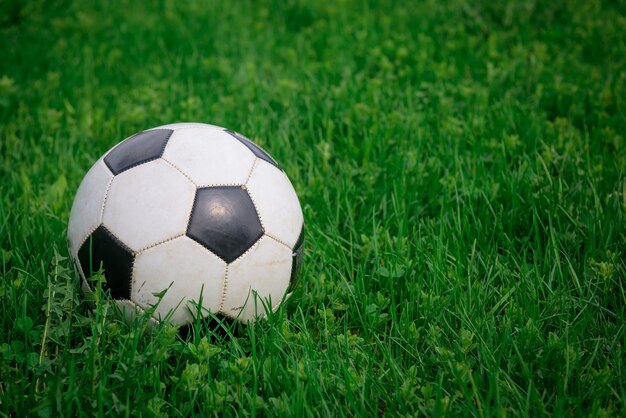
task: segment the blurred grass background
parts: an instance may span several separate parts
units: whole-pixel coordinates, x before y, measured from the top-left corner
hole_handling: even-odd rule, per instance
[[[289,1],[148,1],[8,1],[0,3],[0,250],[0,415],[9,416],[140,415],[144,416],[235,415],[326,416],[342,415],[523,416],[560,415],[623,416],[626,409],[626,283],[624,211],[626,207],[626,4],[622,1],[366,1]],[[267,321],[250,326],[228,327],[225,335],[199,329],[186,343],[167,325],[148,336],[121,321],[105,298],[93,310],[85,305],[66,253],[65,228],[74,193],[85,172],[102,153],[126,136],[153,126],[176,121],[203,121],[240,131],[266,148],[284,166],[302,201],[307,227],[305,267],[300,285],[287,306]]]

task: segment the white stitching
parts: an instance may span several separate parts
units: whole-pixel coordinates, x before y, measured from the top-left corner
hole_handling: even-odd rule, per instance
[[[222,257],[219,256],[206,246],[205,244],[190,236],[185,232],[185,233],[179,236],[186,236],[194,242],[196,243],[213,255],[223,261]],[[187,228],[189,227],[194,210],[198,192],[199,189],[196,189],[196,193],[195,193],[194,197],[187,221]]]
[[[223,306],[225,299],[226,293],[228,286],[228,267],[232,264],[236,262],[244,257],[259,245],[261,240],[263,239],[264,235],[263,235],[258,239],[243,253],[238,257],[227,264],[226,268],[224,281],[222,293],[222,299],[219,306],[218,313],[222,313],[228,316],[228,314],[223,310]],[[232,319],[237,319],[236,317]]]
[[[227,263],[226,267],[222,286],[222,293],[220,302],[217,313],[222,313],[226,314],[223,311],[224,301],[225,303],[226,294],[228,287],[228,269],[229,265]]]
[[[135,252],[135,255],[138,255],[143,252],[157,246],[179,238],[185,236],[185,232],[175,236],[164,240],[159,241],[153,244],[148,245],[142,248]]]
[[[139,132],[134,134],[120,142],[111,148],[102,159],[104,163],[114,176],[119,175],[131,169],[150,162],[155,161],[161,158],[168,144],[170,139],[175,130],[159,128]],[[156,130],[165,130],[170,131],[164,143],[161,148],[160,153],[156,156],[144,161],[140,161],[133,164],[116,173],[114,173],[112,168],[110,167],[105,159],[109,154],[119,146],[124,143],[128,140],[140,134],[151,131],[155,131]]]
[[[110,180],[107,185],[104,196],[101,208],[99,219],[99,223],[102,224],[106,201],[107,201],[110,189],[115,176],[112,176]]]
[[[292,253],[294,252],[294,248],[293,248],[283,241],[274,236],[269,234],[266,232],[265,231],[265,236],[288,248]]]
[[[80,248],[92,233],[99,227],[103,224],[103,219],[105,207],[109,194],[110,189],[115,176],[112,176],[110,180],[107,185],[104,196],[101,208],[98,224],[84,239],[79,248]]]
[[[241,183],[211,183],[209,184],[205,184],[198,186],[198,189],[200,189],[212,187],[240,187],[245,186]]]
[[[197,188],[198,186],[194,180],[184,172],[180,168],[170,161],[164,157],[162,157],[160,158],[164,161],[179,172],[184,176]]]
[[[243,253],[235,259],[228,263],[229,265],[234,263],[241,259],[249,253],[258,245],[265,235],[266,234],[263,234]]]
[[[223,260],[222,257],[221,257],[215,253],[205,245],[194,238],[190,236],[187,236],[190,240],[199,245],[211,254],[218,258],[219,259],[223,262],[227,264],[226,261]],[[182,236],[186,236],[184,233]]]
[[[249,181],[252,176],[254,171],[258,164],[259,158],[255,156],[255,160],[249,174],[245,184],[242,187],[242,189],[246,190],[246,191],[252,202],[262,227],[264,234],[265,232],[265,228],[263,220],[261,214],[257,205],[248,186],[247,185]]]
[[[81,243],[77,247],[77,256],[80,249],[84,244],[91,234],[103,224],[103,218],[105,206],[109,193],[110,188],[115,177],[111,172],[111,177],[108,182],[104,194],[97,225],[94,227],[79,241]],[[110,170],[103,161],[103,164],[110,173]]]
[[[133,253],[132,262],[130,267],[131,271],[129,295],[129,301],[131,296],[132,298],[134,284],[135,280],[135,271],[134,266],[136,259],[136,255],[137,255],[134,251]],[[131,300],[134,304],[135,302]]]
[[[193,198],[190,210],[187,212],[189,213],[186,224],[186,228],[185,235],[187,231],[190,225],[190,224],[193,214],[194,211],[198,193],[199,188],[198,190],[197,186],[196,189],[194,193],[194,198]]]
[[[259,219],[263,231],[265,234],[265,228],[263,220],[261,214],[255,201],[248,187],[244,187],[246,188],[243,188],[247,193],[251,200],[255,209],[255,211]]]
[[[255,158],[253,164],[247,177],[244,184],[245,186],[249,182],[256,167],[258,162],[259,158],[255,156]]]
[[[77,260],[78,258],[78,253],[89,237],[101,226],[102,226],[102,222],[100,222],[97,226],[91,229],[90,232],[88,232],[80,242],[80,245],[78,245],[76,255]]]

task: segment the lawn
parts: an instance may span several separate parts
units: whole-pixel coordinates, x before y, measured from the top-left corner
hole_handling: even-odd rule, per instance
[[[625,416],[626,407],[626,3],[622,1],[345,1],[9,1],[0,3],[0,388],[0,416],[182,416],[199,415],[340,416]],[[263,146],[281,163],[300,196],[306,224],[306,255],[301,279],[291,300],[267,320],[247,326],[227,323],[197,327],[184,339],[175,327],[164,325],[145,335],[141,324],[126,325],[107,298],[99,293],[93,308],[86,302],[67,254],[66,226],[75,191],[89,166],[115,143],[140,130],[175,121],[208,122],[242,132]]]

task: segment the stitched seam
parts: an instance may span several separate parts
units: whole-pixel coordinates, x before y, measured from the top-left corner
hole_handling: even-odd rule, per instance
[[[245,256],[249,253],[259,244],[261,240],[265,235],[266,234],[262,234],[247,250],[235,259],[228,263],[229,265],[236,262]]]
[[[196,205],[196,203],[198,196],[199,188],[196,188],[196,189],[191,209],[189,212],[189,214],[186,225],[187,225],[186,232],[185,231],[186,235],[188,231],[189,230],[191,221],[193,217]],[[208,250],[205,245],[193,238],[192,236],[188,235],[189,237],[190,238],[196,242],[197,242]]]
[[[154,129],[153,131],[161,130],[160,131],[165,130],[169,132],[157,156],[144,161],[137,162],[115,173],[113,169],[106,160],[106,157],[115,149],[120,145],[130,139],[142,133],[149,132],[147,131],[143,131],[135,134],[125,139],[116,145],[110,150],[106,154],[103,158],[103,162],[114,175],[118,175],[133,168],[138,166],[161,158],[170,139],[175,130],[169,129]]]
[[[117,176],[131,169],[142,165],[159,159],[161,158],[161,156],[158,156],[142,161],[131,165],[120,171],[113,175]]]
[[[177,166],[173,163],[164,157],[159,157],[168,164],[179,172],[184,176],[197,188],[198,186],[193,179],[184,172]]]
[[[155,129],[150,129],[143,131],[137,132],[125,138],[116,144],[112,147],[102,156],[102,160],[105,165],[113,175],[116,175],[113,170],[108,164],[105,159],[109,154],[121,144],[134,137],[142,133],[150,131],[165,130],[169,130],[170,132],[169,136],[165,139],[165,144],[162,149],[160,154],[162,155],[167,144],[170,138],[174,131],[174,130],[166,128],[153,128]],[[128,169],[133,167],[134,165],[124,170],[116,174],[119,174],[124,171]]]
[[[194,237],[189,235],[184,234],[180,236],[186,236],[193,241],[201,246],[224,263],[228,264],[223,258],[216,254],[216,253]]]
[[[256,157],[265,161],[271,165],[275,166],[279,170],[283,171],[273,157],[259,145],[254,142],[250,139],[243,135],[237,132],[228,129],[224,129],[224,131],[248,148],[252,154]],[[259,151],[264,157],[258,156],[255,151]]]
[[[124,243],[109,230],[106,226],[102,225],[99,226],[102,226],[105,231],[106,234],[111,238],[120,246],[124,249],[131,253],[133,257],[136,255],[136,252],[129,247],[129,246]]]
[[[205,244],[201,242],[196,238],[190,235],[187,235],[187,231],[184,231],[186,232],[180,236],[186,235],[184,236],[186,236],[195,242],[200,245],[213,255],[221,260],[225,262],[225,261],[212,250],[205,245]],[[189,215],[187,221],[187,230],[189,227],[190,223],[193,216],[195,207],[196,207],[196,203],[198,195],[198,192],[199,188],[197,188],[194,197],[192,204],[191,210],[189,211]]]
[[[283,241],[267,233],[265,233],[266,236],[271,239],[280,244],[281,244],[286,247],[294,254],[295,254],[295,249],[293,248]]]
[[[217,311],[219,312],[216,314],[222,315],[231,320],[233,320],[240,321],[241,311],[236,315],[235,316],[229,313],[221,311]]]
[[[78,260],[78,252],[79,252],[81,247],[84,245],[87,240],[102,224],[101,221],[97,226],[91,229],[90,232],[88,232],[80,242],[80,245],[78,245],[77,250],[76,256]]]
[[[130,277],[129,296],[129,300],[137,305],[136,302],[132,301],[131,298],[133,294],[133,290],[135,281],[135,271],[134,266],[136,258],[136,254],[133,252],[132,262],[130,268],[131,269],[130,273],[131,273]]]
[[[247,185],[250,180],[253,173],[257,165],[259,158],[255,156],[255,158],[252,166],[244,183],[245,186],[248,186]]]
[[[198,190],[197,186],[195,192],[194,196],[189,213],[188,217],[187,218],[185,233],[182,235],[186,235],[187,232],[189,228],[192,217],[194,212],[195,206],[197,200],[198,192],[199,188]]]
[[[110,189],[113,181],[115,177],[113,176],[112,176],[107,185],[101,207],[99,219],[99,224],[102,224],[106,202],[108,198]]]
[[[252,194],[249,189],[246,187],[242,189],[244,189],[250,198],[252,202],[260,222],[263,232],[264,234],[265,232],[265,226],[260,212],[254,198],[253,198]]]
[[[181,233],[173,237],[163,240],[157,242],[153,244],[148,245],[142,248],[136,252],[136,256],[143,252],[147,250],[157,246],[179,238],[185,236],[185,233]]]
[[[208,184],[204,184],[199,186],[196,186],[200,189],[212,187],[243,187],[242,183],[212,183]]]
[[[163,130],[168,130],[170,131],[163,144],[161,150],[159,154],[159,158],[161,158],[170,139],[174,132],[174,130],[170,129],[160,129]]]
[[[224,304],[228,287],[228,269],[229,265],[227,263],[226,267],[222,286],[222,291],[220,303],[218,309],[218,313],[222,313],[226,314],[223,311]]]
[[[189,216],[187,219],[187,227],[183,235],[185,235],[194,242],[195,242],[202,246],[206,250],[212,254],[216,257],[225,262],[225,260],[214,252],[202,242],[197,238],[191,235],[187,234],[187,232],[189,229],[189,225],[191,222],[191,218],[193,218],[193,214],[196,207],[196,200],[198,200],[198,191],[202,188],[198,187],[200,188],[196,188],[196,193],[193,198],[193,202],[191,204],[191,209],[189,212]]]
[[[98,224],[93,228],[80,240],[80,244],[77,247],[77,252],[82,247],[91,234],[102,225],[105,206],[109,193],[110,188],[114,179],[114,175],[109,181],[106,188],[103,200],[100,211],[99,219],[98,220]]]
[[[132,258],[132,262],[130,268],[130,274],[131,272],[130,278],[131,278],[130,282],[129,297],[132,295],[134,276],[134,266],[137,254],[134,250],[130,248],[117,237],[105,226],[101,225],[106,235],[107,235],[116,243],[121,247],[126,250],[131,254]]]

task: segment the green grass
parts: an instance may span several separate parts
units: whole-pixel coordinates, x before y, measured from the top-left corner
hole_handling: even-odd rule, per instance
[[[141,415],[145,416],[234,415],[325,416],[343,415],[522,416],[623,416],[626,412],[626,8],[624,1],[413,2],[379,1],[55,2],[14,0],[0,3],[0,262],[0,416]],[[74,192],[87,169],[107,149],[133,132],[173,121],[203,121],[235,129],[258,141],[282,164],[300,195],[307,227],[304,276],[290,302],[267,321],[215,333],[206,326],[185,342],[173,327],[163,326],[150,335],[121,321],[110,302],[100,296],[92,310],[85,301],[67,255],[65,231]]]

